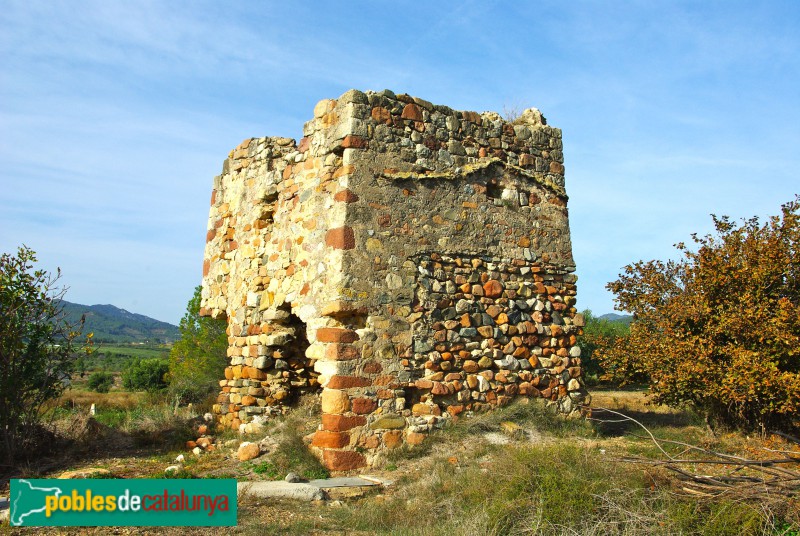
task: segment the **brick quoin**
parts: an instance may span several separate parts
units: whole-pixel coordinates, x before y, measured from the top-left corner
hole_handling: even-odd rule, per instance
[[[345,389],[349,388],[370,386],[372,383],[370,379],[366,378],[351,376],[342,376],[336,375],[331,377],[327,385],[328,388],[335,389]]]
[[[345,471],[357,469],[366,465],[366,460],[363,455],[357,452],[351,451],[329,450],[325,450],[323,454],[323,463],[330,471]]]
[[[347,135],[343,140],[341,144],[342,148],[349,148],[362,149],[367,147],[367,141],[359,136],[353,135]]]
[[[350,435],[346,432],[333,432],[325,430],[319,430],[314,434],[311,445],[322,448],[342,448],[348,446],[350,441]]]
[[[328,414],[322,414],[322,425],[325,430],[337,432],[340,431],[346,431],[359,426],[363,426],[366,422],[366,418],[362,416],[348,416]]]
[[[359,339],[358,334],[352,330],[341,328],[328,328],[326,327],[317,329],[317,340],[321,342],[336,343],[352,343]]]
[[[325,355],[326,359],[333,360],[343,361],[357,359],[361,357],[361,351],[360,349],[348,344],[331,344],[326,349]]]
[[[326,234],[325,241],[327,246],[337,249],[349,250],[355,248],[355,241],[354,232],[352,228],[348,226],[328,230]]]

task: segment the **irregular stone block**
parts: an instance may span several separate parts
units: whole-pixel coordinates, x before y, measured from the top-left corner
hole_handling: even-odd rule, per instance
[[[377,408],[377,404],[375,400],[364,398],[357,398],[352,400],[352,411],[357,414],[363,415],[371,413]]]
[[[321,400],[321,408],[323,413],[338,414],[342,414],[346,412],[350,409],[350,399],[346,392],[335,389],[326,389],[323,390]]]
[[[387,415],[380,418],[370,424],[369,428],[374,430],[381,429],[396,429],[405,427],[406,421],[404,417],[397,415]]]

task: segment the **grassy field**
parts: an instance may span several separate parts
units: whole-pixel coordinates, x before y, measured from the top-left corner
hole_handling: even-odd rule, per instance
[[[654,436],[750,458],[774,456],[774,450],[798,451],[797,447],[777,437],[749,437],[736,432],[712,432],[693,414],[647,405],[643,393],[628,391],[595,391],[591,419],[563,419],[539,402],[518,403],[501,410],[460,419],[455,425],[431,435],[422,446],[392,450],[383,468],[368,471],[395,482],[377,494],[327,503],[258,500],[247,496],[239,500],[239,526],[230,531],[239,534],[379,534],[396,535],[615,534],[800,535],[800,501],[779,496],[754,499],[733,491],[714,497],[702,497],[685,492],[685,482],[659,464],[631,463],[631,459],[656,461],[665,455],[637,424],[601,412],[600,407],[621,411],[643,424]],[[317,402],[310,396],[291,414],[274,419],[266,433],[273,443],[270,452],[249,462],[237,462],[234,453],[239,441],[264,437],[245,438],[227,433],[216,438],[217,450],[195,457],[183,445],[199,422],[188,420],[185,411],[175,415],[168,403],[149,394],[110,393],[106,395],[71,393],[62,400],[74,409],[61,417],[61,426],[75,437],[60,459],[42,460],[42,468],[28,467],[29,475],[54,476],[67,469],[101,468],[116,478],[159,478],[180,453],[187,457],[180,477],[199,478],[280,479],[291,470],[312,478],[327,474],[305,447],[304,437],[315,430]],[[688,456],[683,445],[661,444],[671,456]],[[84,413],[91,402],[99,408],[95,420],[88,420]],[[80,533],[105,534],[105,529],[82,529]],[[130,528],[125,533],[144,534],[153,530]],[[193,533],[216,534],[216,530],[197,528]],[[182,529],[162,529],[165,533],[180,534]],[[699,464],[697,470],[722,471]]]
[[[121,373],[133,359],[145,359],[158,358],[168,360],[171,346],[160,344],[142,344],[138,343],[122,344],[103,344],[95,345],[94,350],[90,356],[82,357],[78,363],[77,371],[72,377],[72,389],[65,394],[66,399],[76,399],[91,396],[82,392],[88,390],[87,382],[89,377],[93,372],[100,371],[111,373],[114,377],[114,395],[125,396],[119,391],[122,387]]]
[[[111,372],[120,372],[128,362],[133,359],[144,359],[157,358],[168,359],[171,346],[160,344],[141,344],[137,343],[123,344],[108,344],[102,343],[96,345],[91,356],[83,359],[83,367],[88,373],[97,370],[103,370]]]
[[[166,345],[149,345],[133,343],[131,344],[116,344],[118,345],[104,344],[98,345],[97,353],[108,358],[118,357],[129,358],[146,358],[167,357],[171,348]]]
[[[122,361],[135,358],[142,359],[150,359],[155,357],[168,358],[170,347],[163,344],[143,344],[133,343],[131,344],[100,344],[96,346],[95,355],[95,359],[103,359],[107,361]]]

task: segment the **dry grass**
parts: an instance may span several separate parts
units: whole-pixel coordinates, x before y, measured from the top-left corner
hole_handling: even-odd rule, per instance
[[[503,111],[502,116],[505,121],[514,124],[522,115],[526,107],[519,101],[514,101],[516,102],[505,104],[503,106]]]
[[[71,389],[63,394],[54,404],[55,406],[67,409],[85,409],[87,413],[92,404],[95,404],[97,408],[116,409],[122,409],[129,410],[139,405],[147,399],[148,394],[141,392],[113,391],[106,393],[99,393],[91,391],[86,391]]]
[[[655,471],[648,473],[610,462],[597,453],[577,445],[564,442],[545,446],[517,445],[496,450],[491,455],[473,459],[462,453],[456,465],[444,457],[436,458],[391,497],[365,499],[337,511],[338,525],[385,534],[443,535],[448,534],[734,534],[763,534],[778,529],[770,512],[762,512],[758,506],[728,501],[720,501],[708,504],[674,495],[665,476]]]
[[[648,454],[654,449],[642,439],[616,435],[607,436],[599,429],[593,434],[578,426],[569,432],[557,418],[548,423],[548,413],[512,406],[493,416],[480,416],[475,422],[464,422],[434,438],[440,440],[421,457],[409,461],[398,455],[396,476],[400,483],[392,495],[365,499],[337,510],[337,524],[378,534],[407,535],[472,534],[620,534],[624,535],[679,534],[796,534],[800,527],[799,503],[751,501],[732,496],[701,500],[680,493],[680,484],[670,473],[659,467],[642,467],[615,461],[617,454],[634,452]],[[632,409],[652,418],[661,431],[677,434],[690,430],[690,435],[703,438],[706,432],[702,427],[661,424],[663,414],[690,421],[693,416],[641,405],[641,394],[615,394],[618,408],[626,409],[625,398],[632,399]],[[497,421],[511,416],[530,433],[502,445],[488,444],[485,435],[494,433]],[[737,449],[743,444],[738,440],[710,438],[723,448]]]
[[[796,535],[800,529],[800,503],[784,501],[749,501],[733,495],[703,501],[681,494],[681,483],[663,468],[637,466],[615,461],[620,454],[655,456],[657,449],[647,440],[627,435],[624,429],[613,429],[607,434],[600,425],[592,431],[576,423],[557,419],[537,405],[528,408],[516,405],[493,414],[483,415],[433,436],[422,457],[400,451],[391,458],[397,469],[392,473],[399,483],[392,495],[365,499],[337,510],[337,525],[384,534],[400,535],[477,534],[715,534],[775,534]],[[642,393],[619,391],[597,395],[594,400],[639,415],[660,433],[707,444],[735,453],[765,445],[764,441],[732,433],[714,438],[691,414],[646,404]],[[493,445],[486,438],[497,433],[499,421],[515,420],[527,433],[511,439],[507,445]]]
[[[456,425],[432,435],[422,448],[396,450],[384,471],[369,471],[396,481],[382,494],[348,501],[338,506],[245,498],[240,503],[239,526],[228,531],[235,534],[372,534],[415,535],[586,534],[590,535],[745,534],[800,535],[799,504],[778,501],[767,504],[726,497],[703,501],[680,494],[680,483],[664,469],[615,462],[620,455],[656,456],[650,441],[629,435],[630,430],[561,419],[541,404],[515,404],[499,411],[460,419]],[[117,477],[159,477],[179,452],[186,454],[185,476],[246,479],[282,478],[287,471],[302,468],[308,453],[301,439],[317,422],[318,402],[309,396],[291,415],[273,420],[265,433],[275,440],[276,450],[247,464],[234,460],[235,445],[221,446],[234,435],[219,438],[217,451],[195,458],[163,435],[175,417],[165,404],[152,407],[134,406],[111,431],[127,435],[148,430],[154,434],[148,447],[132,457],[120,452],[78,463],[108,468]],[[659,435],[678,438],[733,453],[785,446],[773,437],[767,442],[732,432],[714,437],[690,414],[645,404],[641,392],[595,392],[594,403],[636,414]],[[525,433],[508,433],[504,421],[515,421]],[[275,475],[256,474],[256,467],[274,468]],[[216,534],[215,529],[192,529],[196,534]],[[105,534],[103,529],[81,529],[80,533]],[[127,533],[146,534],[154,530],[131,528]],[[176,535],[180,529],[163,529],[156,532]],[[505,444],[496,444],[505,435]]]

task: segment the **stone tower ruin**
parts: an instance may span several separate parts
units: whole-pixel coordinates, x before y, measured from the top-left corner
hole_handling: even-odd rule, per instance
[[[553,401],[563,413],[575,412],[585,396],[577,338],[584,321],[575,308],[576,290],[565,189],[561,131],[549,126],[536,108],[509,122],[497,114],[457,111],[403,94],[350,91],[337,99],[319,101],[300,141],[277,137],[247,139],[229,154],[213,187],[203,270],[202,314],[228,319],[229,361],[214,410],[221,426],[248,430],[304,392],[320,392],[322,419],[311,446],[330,470],[347,470],[375,463],[388,448],[422,442],[425,434],[461,413],[509,403],[514,397],[540,397]]]

